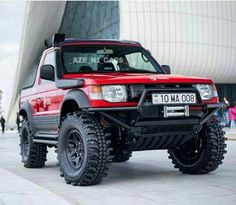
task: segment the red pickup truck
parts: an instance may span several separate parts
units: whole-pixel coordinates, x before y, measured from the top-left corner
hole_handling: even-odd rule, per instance
[[[55,147],[58,154],[58,162],[61,174],[69,185],[91,185],[100,183],[107,174],[109,165],[113,162],[123,162],[129,160],[133,151],[166,149],[173,164],[183,173],[196,174],[204,174],[216,170],[221,163],[224,157],[226,147],[224,134],[213,114],[223,106],[218,100],[216,88],[211,79],[171,75],[170,67],[166,65],[160,66],[148,50],[142,47],[140,43],[130,41],[108,40],[82,40],[66,38],[64,34],[55,34],[43,53],[33,85],[22,90],[20,100],[20,114],[24,119],[20,133],[22,162],[26,168],[37,168],[45,166],[47,147]]]

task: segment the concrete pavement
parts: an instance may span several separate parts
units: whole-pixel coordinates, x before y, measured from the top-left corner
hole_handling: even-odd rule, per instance
[[[228,152],[223,165],[216,171],[210,174],[198,176],[196,175],[183,175],[173,168],[170,161],[167,157],[166,151],[157,151],[135,152],[129,162],[113,164],[109,172],[109,175],[101,185],[86,187],[74,187],[66,184],[63,179],[59,175],[58,167],[56,165],[56,156],[53,149],[49,149],[48,158],[45,168],[39,169],[25,169],[22,165],[19,153],[19,139],[16,133],[12,132],[8,132],[4,136],[0,134],[0,203],[10,204],[18,204],[13,202],[15,197],[17,202],[26,200],[37,199],[44,198],[44,203],[39,200],[37,201],[42,204],[51,204],[51,200],[55,200],[53,204],[65,204],[68,202],[73,204],[90,205],[119,205],[134,204],[138,205],[175,204],[187,205],[196,204],[207,205],[212,204],[216,205],[220,204],[236,205],[236,141],[228,141]],[[11,180],[12,176],[17,178],[15,180]],[[12,194],[6,196],[9,191]]]
[[[233,128],[224,128],[224,129],[229,140],[236,140],[236,128],[231,129]]]
[[[1,168],[0,169],[0,205],[5,205],[3,204],[10,205],[43,205],[41,204],[48,205],[56,204],[59,205],[67,205],[71,204],[57,195],[31,182],[30,181],[18,176]]]

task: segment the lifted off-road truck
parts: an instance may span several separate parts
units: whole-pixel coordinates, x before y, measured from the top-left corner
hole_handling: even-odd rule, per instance
[[[20,114],[24,119],[20,134],[22,162],[26,168],[39,168],[45,166],[47,147],[55,147],[58,154],[58,162],[62,176],[68,184],[77,185],[92,185],[100,183],[107,174],[109,165],[113,162],[123,162],[129,160],[133,151],[167,149],[172,162],[181,172],[191,174],[204,174],[216,170],[221,163],[224,157],[226,145],[223,131],[213,114],[222,107],[218,100],[216,88],[211,79],[171,75],[169,66],[160,66],[150,53],[137,42],[112,40],[88,40],[68,39],[62,34],[55,34],[47,49],[43,52],[33,86],[22,90],[20,101]]]

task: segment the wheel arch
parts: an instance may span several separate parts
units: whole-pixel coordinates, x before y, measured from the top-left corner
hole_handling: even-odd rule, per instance
[[[83,91],[79,90],[71,90],[65,95],[63,100],[61,104],[60,114],[59,119],[59,126],[64,116],[66,116],[68,113],[78,111],[81,109],[90,107],[90,105],[88,99],[86,95]]]
[[[32,109],[30,104],[28,103],[30,102],[24,102],[22,106],[21,106],[19,111],[19,115],[23,117],[23,119],[28,119],[30,125],[32,130],[33,134],[35,133],[34,131],[34,127],[32,113]]]

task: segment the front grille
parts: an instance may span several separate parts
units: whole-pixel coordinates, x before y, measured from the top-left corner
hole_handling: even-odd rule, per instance
[[[130,100],[135,102],[139,102],[139,100],[144,90],[145,89],[149,90],[146,95],[143,103],[146,104],[152,103],[152,94],[157,91],[152,91],[156,89],[160,90],[159,93],[163,93],[178,92],[193,92],[193,90],[189,90],[189,89],[193,88],[192,84],[148,84],[144,85],[130,85],[128,90],[130,91],[128,92]],[[187,90],[189,91],[186,91]]]

